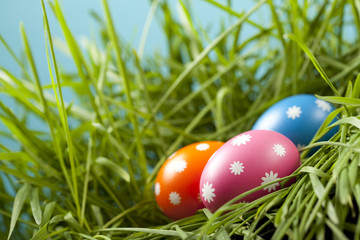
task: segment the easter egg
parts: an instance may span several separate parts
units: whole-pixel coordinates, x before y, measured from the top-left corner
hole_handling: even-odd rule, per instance
[[[307,94],[301,94],[285,98],[268,108],[258,119],[253,126],[253,130],[261,129],[279,132],[289,138],[299,149],[309,144],[322,124],[329,114],[335,109],[331,104],[323,100],[317,98],[313,95]],[[339,127],[335,127],[328,132],[320,141],[325,141],[331,138],[337,131]]]
[[[273,131],[265,130],[252,130],[238,135],[229,140],[218,149],[209,160],[204,169],[200,181],[200,189],[201,199],[204,204],[210,211],[214,211],[233,198],[252,189],[266,184],[291,174],[300,166],[300,160],[299,153],[295,145],[288,138],[281,134]],[[248,202],[256,199],[274,191],[280,189],[280,182],[275,182],[239,200]]]
[[[208,160],[217,149],[225,143],[217,141],[204,141],[188,145],[180,149],[173,154],[164,162],[157,175],[154,188],[156,200],[159,207],[165,215],[174,220],[179,219],[193,215],[198,209],[205,208],[200,198],[199,189],[199,183],[202,172]]]

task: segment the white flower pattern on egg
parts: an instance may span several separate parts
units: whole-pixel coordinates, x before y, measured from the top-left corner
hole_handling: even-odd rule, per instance
[[[316,103],[318,108],[320,108],[324,111],[330,112],[332,108],[330,104],[327,102],[323,100],[319,99],[318,99],[314,102]]]
[[[240,175],[243,171],[244,173],[244,168],[243,163],[241,163],[238,161],[234,161],[231,165],[231,167],[229,168],[234,175]]]
[[[213,188],[213,185],[208,182],[204,183],[202,190],[201,188],[202,192],[202,196],[206,202],[210,203],[215,200],[212,198],[216,197],[215,193],[213,192],[215,192],[215,188]]]
[[[175,161],[173,164],[173,166],[176,172],[180,173],[184,171],[187,167],[187,162],[185,160],[181,159],[182,160]]]
[[[273,149],[274,151],[277,155],[278,156],[282,157],[285,156],[286,152],[285,148],[280,144],[274,144]]]
[[[237,146],[244,145],[248,142],[250,142],[251,137],[252,139],[251,135],[247,134],[241,134],[243,135],[237,136],[231,140],[231,144],[234,146]]]
[[[179,193],[175,192],[171,192],[169,195],[169,199],[172,204],[175,205],[179,205],[181,202],[181,195],[180,197]]]
[[[262,181],[261,185],[264,185],[270,182],[277,180],[278,173],[273,174],[275,173],[272,171],[270,171],[270,173],[265,172],[265,177],[263,177],[261,178],[263,182]],[[277,182],[265,187],[264,188],[263,190],[270,192],[273,190],[275,191],[277,186],[281,185]]]
[[[196,150],[201,151],[205,151],[209,149],[210,148],[209,144],[205,143],[201,143],[201,144],[196,145]]]
[[[293,106],[288,108],[286,114],[287,114],[287,118],[291,118],[293,120],[297,118],[300,118],[300,116],[302,112],[300,107],[293,105]]]

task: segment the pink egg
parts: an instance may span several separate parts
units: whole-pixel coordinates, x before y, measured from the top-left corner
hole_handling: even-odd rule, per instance
[[[202,202],[210,211],[214,211],[233,198],[247,191],[275,180],[289,175],[295,171],[301,164],[298,150],[294,144],[288,138],[281,134],[273,131],[265,130],[252,130],[238,135],[229,140],[216,151],[209,160],[203,171],[200,182],[200,190]],[[241,199],[240,201],[252,201],[267,194],[280,189],[280,183],[276,182]]]

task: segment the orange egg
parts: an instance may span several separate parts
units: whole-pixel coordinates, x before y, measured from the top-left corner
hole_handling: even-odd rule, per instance
[[[176,220],[193,215],[198,209],[204,208],[199,192],[199,183],[202,172],[208,160],[218,148],[224,144],[224,142],[214,141],[204,141],[188,145],[180,149],[171,155],[165,162],[159,171],[155,181],[155,194],[158,205],[165,215],[172,219]]]

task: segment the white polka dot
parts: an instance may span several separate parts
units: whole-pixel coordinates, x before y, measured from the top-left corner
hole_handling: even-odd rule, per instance
[[[169,199],[172,204],[175,205],[179,205],[181,202],[181,197],[179,193],[175,192],[171,192],[169,195]]]
[[[201,144],[196,145],[196,150],[201,151],[205,151],[209,149],[210,148],[209,144],[205,143],[201,143]]]
[[[161,183],[156,183],[155,186],[155,195],[158,196],[160,195],[160,189],[161,191],[160,184]]]

